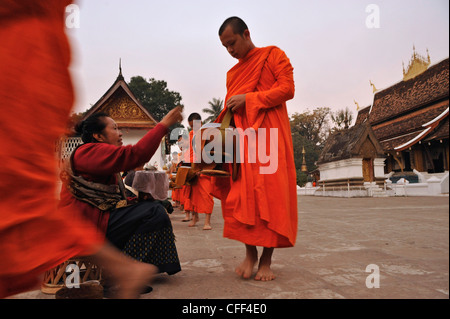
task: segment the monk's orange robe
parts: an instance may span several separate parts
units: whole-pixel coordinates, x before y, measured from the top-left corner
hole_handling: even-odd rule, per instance
[[[38,276],[75,255],[90,255],[103,243],[103,236],[97,232],[93,224],[84,220],[77,211],[57,211],[57,163],[55,155],[55,146],[58,138],[64,133],[69,114],[73,104],[73,91],[68,67],[70,60],[70,48],[64,32],[64,21],[65,7],[71,2],[62,0],[35,1],[29,0],[20,1],[2,0],[0,6],[0,96],[1,105],[0,120],[1,139],[0,152],[0,298],[28,290],[37,284]]]
[[[184,207],[185,200],[184,193],[184,189],[185,185],[184,187],[183,185],[181,189],[178,189],[179,199],[180,205],[183,205]]]
[[[192,210],[197,213],[207,214],[211,214],[214,206],[213,196],[211,194],[211,180],[209,176],[199,175],[191,185],[191,190],[190,195]],[[201,151],[194,152],[193,148],[192,143],[195,134],[192,130],[190,133],[190,160],[195,163],[200,163]],[[198,136],[200,137],[200,133]]]
[[[192,186],[190,185],[184,185],[182,189],[184,202],[184,210],[187,211],[193,211],[193,205],[191,197],[192,190]]]
[[[187,211],[193,211],[194,207],[193,208],[192,195],[192,186],[190,185],[184,185],[182,189],[183,196],[182,194],[182,196],[184,200],[184,210]],[[183,161],[186,163],[193,163],[194,155],[192,144],[193,135],[194,133],[192,129],[189,133],[189,145],[190,147],[186,149],[185,150],[183,154]]]
[[[173,189],[172,196],[172,200],[180,202],[181,205],[183,205],[184,201],[181,204],[181,189],[179,188],[175,188],[177,189]],[[182,154],[181,152],[177,154],[177,164],[180,163],[181,159],[181,154]]]
[[[176,188],[172,189],[172,200],[175,201],[179,202],[179,189],[174,189]]]
[[[180,200],[180,190],[179,188],[176,188],[172,189],[172,200],[175,201],[179,202]],[[178,164],[181,160],[181,153],[177,153],[177,156],[176,163],[171,164],[177,166]],[[171,179],[173,177],[173,173],[171,173],[170,175]]]
[[[224,236],[251,245],[269,247],[292,247],[296,241],[298,216],[297,209],[296,177],[290,124],[285,102],[293,98],[295,90],[293,76],[293,69],[288,58],[283,51],[276,47],[254,48],[227,73],[227,95],[225,101],[234,95],[246,94],[246,105],[236,111],[233,115],[235,126],[244,130],[251,127],[256,130],[260,128],[266,129],[267,136],[266,143],[266,155],[269,151],[269,144],[274,142],[275,135],[270,134],[270,128],[277,128],[277,154],[271,154],[271,161],[278,160],[277,170],[270,174],[261,174],[260,168],[268,167],[271,163],[262,164],[260,158],[256,155],[256,163],[250,163],[247,152],[249,147],[247,138],[241,146],[245,161],[241,163],[237,180],[218,178],[213,178],[214,187],[213,193],[221,199],[224,222]],[[215,122],[221,122],[228,108],[225,108]],[[255,148],[257,155],[260,144],[249,146]]]
[[[172,188],[171,193],[171,197],[172,201],[179,201],[179,194],[178,189],[174,188]],[[169,180],[172,180],[173,176],[174,177],[173,173],[169,173],[168,176]]]
[[[213,197],[211,194],[211,180],[209,176],[200,175],[192,186],[192,191],[191,195],[192,199],[193,211],[198,213],[205,214],[211,214],[214,206],[214,202]]]

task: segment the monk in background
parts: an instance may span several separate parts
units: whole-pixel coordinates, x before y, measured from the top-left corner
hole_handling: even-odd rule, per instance
[[[246,249],[246,257],[236,269],[236,273],[244,278],[250,278],[257,263],[258,267],[254,280],[271,281],[276,277],[270,267],[274,248],[291,247],[295,245],[297,232],[297,209],[296,174],[290,125],[285,101],[293,98],[294,92],[293,68],[284,52],[275,46],[258,48],[253,44],[248,27],[243,20],[237,17],[231,17],[224,21],[219,30],[220,41],[230,55],[240,61],[228,71],[226,83],[227,87],[226,106],[215,122],[222,122],[227,112],[232,112],[232,127],[255,130],[257,138],[263,128],[266,134],[265,145],[268,151],[271,144],[277,146],[275,153],[270,156],[271,165],[276,165],[275,169],[271,168],[257,157],[255,163],[249,160],[248,150],[257,151],[263,145],[249,145],[248,139],[240,145],[243,156],[236,179],[213,178],[213,195],[221,199],[224,222],[224,237],[244,242]],[[264,247],[260,258],[258,254],[257,245]],[[275,135],[270,129],[276,129]]]
[[[209,176],[198,174],[192,184],[190,197],[192,205],[192,219],[188,227],[194,227],[199,220],[199,213],[205,215],[203,230],[212,230],[211,221],[211,216],[214,206],[213,196],[210,194],[211,190],[211,181]],[[191,159],[196,163],[198,159],[197,157],[202,155],[200,152],[194,152],[192,142],[193,136],[197,134],[197,138],[201,138],[201,134],[200,130],[194,132],[194,121],[200,122],[199,128],[201,125],[201,115],[197,113],[191,113],[188,118],[188,123],[191,129],[190,136],[192,135],[190,147]]]
[[[181,222],[186,222],[191,221],[191,214],[193,211],[193,205],[191,197],[192,187],[189,183],[189,185],[186,184],[182,186],[180,193],[180,202],[183,208],[185,213],[185,218]],[[192,145],[193,131],[190,131],[188,136],[183,136],[182,141],[183,149],[182,160],[185,165],[190,166],[193,161],[193,150],[191,146]]]

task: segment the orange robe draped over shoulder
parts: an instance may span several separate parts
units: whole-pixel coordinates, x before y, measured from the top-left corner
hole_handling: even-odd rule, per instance
[[[244,130],[251,128],[256,132],[256,145],[249,145],[247,138],[240,146],[244,159],[240,166],[237,180],[218,178],[213,178],[213,194],[221,199],[224,222],[224,237],[234,239],[250,245],[268,247],[290,247],[295,245],[297,232],[297,209],[296,174],[290,125],[285,102],[293,98],[295,90],[293,76],[293,69],[288,58],[283,51],[276,47],[254,48],[227,73],[227,95],[225,101],[234,95],[246,94],[246,105],[233,114],[235,127]],[[270,161],[264,160],[258,155],[258,151],[263,143],[257,141],[260,133],[260,129],[265,129],[266,134],[265,145]],[[256,163],[249,162],[248,151],[249,147],[256,155]],[[275,172],[262,172],[271,165],[275,165],[278,160]],[[227,109],[225,108],[215,122],[221,122]],[[269,154],[270,143],[277,148],[274,154]],[[272,134],[271,128],[276,130],[276,134]]]
[[[64,32],[64,21],[65,7],[71,2],[62,0],[34,1],[30,0],[18,1],[6,0],[0,2],[0,101],[1,108],[0,117],[1,142],[0,150],[0,298],[27,290],[35,286],[39,275],[73,256],[92,254],[104,241],[90,222],[83,220],[79,212],[57,211],[57,164],[55,154],[55,146],[58,139],[64,132],[74,98],[70,75],[68,69],[70,58],[70,48]]]

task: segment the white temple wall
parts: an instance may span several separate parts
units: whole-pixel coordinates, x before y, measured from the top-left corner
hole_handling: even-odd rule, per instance
[[[333,162],[321,164],[319,165],[320,177],[321,181],[333,180],[342,179],[361,178],[363,177],[362,166],[362,158],[352,158]]]
[[[377,178],[384,178],[385,176],[384,170],[385,162],[385,158],[375,158],[374,161],[374,177]]]
[[[319,165],[320,177],[321,181],[333,180],[359,178],[363,178],[363,163],[362,158],[351,158]],[[374,178],[384,178],[384,158],[375,158],[374,161]]]
[[[149,130],[143,129],[121,129],[123,136],[122,135],[123,145],[133,145],[137,143],[148,131]],[[165,157],[163,153],[162,155],[163,150],[162,149],[162,143],[160,143],[160,144],[154,155],[152,157],[148,163],[149,164],[153,166],[157,165],[158,170],[162,170],[162,168],[164,165],[164,159]]]

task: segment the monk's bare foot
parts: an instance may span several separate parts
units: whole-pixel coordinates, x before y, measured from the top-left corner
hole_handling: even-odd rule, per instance
[[[212,229],[211,225],[204,225],[203,230],[211,230]]]
[[[193,213],[193,216],[191,221],[188,226],[190,227],[194,227],[199,220],[198,213]]]
[[[270,267],[271,263],[272,256],[274,249],[275,248],[264,248],[259,263],[258,270],[256,274],[254,279],[258,281],[270,281],[275,279],[275,276]]]
[[[181,222],[186,222],[191,221],[190,212],[185,212],[185,218],[181,220],[183,221]]]
[[[255,276],[254,280],[261,281],[270,281],[275,279],[275,275],[274,274],[270,268],[270,266],[263,265],[265,266],[259,266],[258,270]]]
[[[246,245],[246,256],[244,260],[235,270],[236,274],[245,279],[249,279],[251,276],[253,272],[254,267],[258,259],[257,252],[257,250],[255,246]]]

